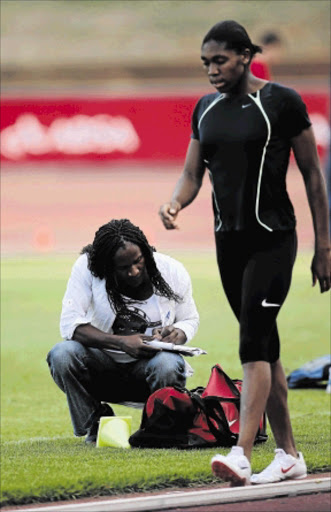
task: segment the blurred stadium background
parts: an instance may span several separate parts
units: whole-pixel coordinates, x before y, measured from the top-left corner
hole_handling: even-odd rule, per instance
[[[206,179],[198,199],[181,214],[181,230],[175,233],[163,230],[157,214],[160,204],[168,199],[180,172],[190,134],[190,115],[198,97],[212,91],[201,69],[199,55],[200,41],[211,25],[222,19],[235,19],[245,26],[255,42],[265,30],[277,31],[285,43],[282,59],[272,70],[274,80],[297,89],[304,97],[314,124],[323,169],[329,140],[330,0],[276,0],[270,1],[182,0],[116,1],[64,0],[1,0],[1,71],[2,93],[1,140],[2,187],[1,250],[3,255],[75,252],[92,239],[98,226],[112,218],[128,217],[142,228],[159,250],[213,250],[212,221],[209,184]],[[312,249],[312,228],[301,176],[292,164],[287,184],[298,216],[300,249]]]

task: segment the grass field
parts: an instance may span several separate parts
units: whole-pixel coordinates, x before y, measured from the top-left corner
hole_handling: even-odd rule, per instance
[[[214,450],[187,451],[167,450],[124,450],[107,448],[97,449],[85,446],[83,439],[73,438],[65,397],[52,381],[45,360],[47,352],[59,339],[58,323],[63,292],[75,255],[24,259],[3,258],[2,263],[1,392],[2,467],[1,478],[2,505],[17,504],[86,496],[106,495],[137,490],[162,488],[176,485],[187,486],[213,482],[209,463]],[[213,254],[172,254],[184,262],[192,277],[195,297],[201,316],[201,326],[193,344],[207,349],[208,355],[188,360],[195,367],[195,373],[188,383],[189,388],[206,384],[212,366],[219,362],[232,378],[243,376],[237,354],[237,342],[238,328],[221,289]],[[302,252],[297,259],[292,287],[285,309],[280,313],[279,323],[282,336],[282,358],[287,373],[308,361],[329,352],[329,297],[320,295],[317,289],[311,290],[309,270],[310,255]],[[330,398],[323,389],[290,391],[289,398],[294,428],[299,448],[305,455],[309,472],[316,472],[330,468]],[[252,468],[259,471],[272,456],[274,442],[271,434],[267,443],[255,449]],[[139,427],[141,411],[115,406],[115,413],[133,416],[133,432]]]

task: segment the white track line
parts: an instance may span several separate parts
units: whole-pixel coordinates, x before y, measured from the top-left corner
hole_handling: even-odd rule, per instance
[[[149,511],[183,507],[220,504],[274,498],[282,496],[287,496],[303,494],[309,494],[330,491],[331,485],[331,478],[317,478],[305,480],[281,482],[282,483],[230,488],[229,487],[217,489],[184,492],[180,491],[153,496],[130,498],[116,498],[104,500],[100,499],[96,501],[92,501],[81,503],[40,506],[33,508],[23,508],[24,512],[136,512]]]

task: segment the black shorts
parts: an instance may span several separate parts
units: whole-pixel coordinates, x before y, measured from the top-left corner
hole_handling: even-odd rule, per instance
[[[252,233],[240,231],[226,233],[216,232],[217,259],[224,290],[232,309],[240,323],[240,358],[242,363],[264,360],[272,364],[279,359],[280,351],[280,345],[276,321],[277,316],[286,298],[291,282],[292,272],[297,250],[297,239],[295,231],[280,231],[268,232],[262,229]]]

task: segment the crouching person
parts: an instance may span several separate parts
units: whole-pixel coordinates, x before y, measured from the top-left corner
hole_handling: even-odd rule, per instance
[[[158,388],[169,386],[185,387],[189,367],[180,354],[153,349],[145,342],[156,339],[175,344],[183,344],[192,339],[198,329],[199,317],[192,295],[191,280],[183,265],[174,259],[158,252],[149,244],[143,232],[127,219],[111,221],[99,228],[95,235],[93,243],[84,247],[73,267],[64,297],[60,325],[61,334],[64,340],[53,347],[46,358],[54,381],[66,395],[75,436],[86,436],[85,442],[89,444],[96,442],[99,418],[115,414],[108,403],[142,403]]]

